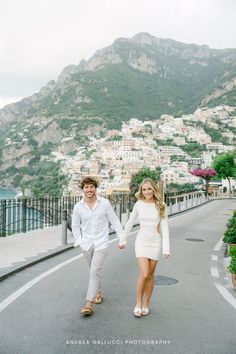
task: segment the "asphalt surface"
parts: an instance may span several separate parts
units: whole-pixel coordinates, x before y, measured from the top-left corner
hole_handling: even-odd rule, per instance
[[[161,261],[157,268],[156,275],[172,278],[176,283],[172,285],[156,285],[152,296],[151,311],[149,316],[138,319],[133,316],[132,312],[135,304],[136,294],[135,286],[138,275],[138,269],[134,253],[134,245],[135,235],[131,235],[126,250],[119,250],[116,242],[112,243],[103,268],[104,304],[96,305],[94,315],[88,318],[81,317],[80,310],[86,295],[88,276],[88,267],[83,257],[78,258],[37,282],[0,312],[0,354],[25,354],[110,353],[169,353],[234,354],[236,346],[236,311],[232,306],[216,289],[211,272],[212,263],[211,256],[215,254],[214,248],[222,236],[227,222],[236,206],[236,200],[221,200],[212,202],[192,211],[170,218],[171,258]],[[1,294],[0,303],[44,272],[80,254],[80,249],[76,248],[25,270],[5,280],[0,284]],[[223,259],[223,249],[218,254],[218,263],[221,264]],[[187,238],[201,239],[201,242],[188,241]],[[225,281],[221,278],[216,281]]]

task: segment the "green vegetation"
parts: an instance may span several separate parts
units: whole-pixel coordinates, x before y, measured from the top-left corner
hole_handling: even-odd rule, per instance
[[[137,138],[144,138],[145,136],[145,134],[140,133],[136,132],[132,132],[132,137]]]
[[[90,149],[92,150],[87,150],[85,153],[85,159],[89,160],[90,158],[96,151],[95,149]]]
[[[235,210],[232,217],[229,220],[227,224],[227,228],[224,234],[223,242],[231,244],[236,244],[236,210]]]
[[[228,270],[231,272],[229,273],[236,274],[236,257],[233,257],[231,260],[230,264],[228,268]]]
[[[61,129],[65,129],[66,130],[70,129],[72,124],[80,122],[77,120],[79,119],[64,119],[66,118],[62,119],[59,122],[59,126]]]
[[[130,191],[131,195],[134,195],[138,190],[139,186],[144,179],[147,178],[151,178],[156,181],[160,181],[160,176],[161,170],[160,168],[156,168],[156,170],[151,170],[151,169],[147,167],[143,167],[138,173],[134,174],[131,178],[130,187]]]
[[[236,109],[232,110],[234,111],[229,112],[229,116],[236,116]]]
[[[228,153],[221,154],[216,157],[213,162],[213,167],[216,171],[219,178],[223,178],[228,180],[230,193],[231,193],[231,185],[230,178],[236,177],[236,168],[235,157],[235,153],[227,152]]]
[[[36,178],[31,185],[30,183],[32,189],[33,195],[37,197],[54,196],[58,197],[62,196],[63,190],[67,182],[67,177],[60,172],[60,168],[59,164],[54,162],[49,161],[45,161],[40,163],[35,167]]]
[[[223,105],[236,106],[236,88],[235,88],[221,96],[216,98],[209,101],[207,105],[210,107],[214,107],[219,105]]]
[[[214,128],[209,127],[207,124],[204,124],[202,125],[206,133],[211,136],[212,140],[212,142],[221,142],[225,144],[226,142],[227,144],[227,138],[223,137],[220,131]]]
[[[205,145],[201,145],[197,142],[189,142],[185,145],[182,145],[181,147],[183,151],[184,151],[192,157],[197,158],[202,152],[206,150],[206,146]]]
[[[236,275],[236,229],[236,210],[235,210],[232,217],[229,220],[227,224],[227,228],[224,234],[224,236],[223,241],[228,244],[231,244],[229,254],[231,257],[230,265],[229,265],[228,269],[232,274]],[[234,287],[236,288],[236,282],[235,275],[232,279]]]
[[[166,192],[168,193],[172,193],[183,192],[195,190],[195,185],[191,183],[178,184],[176,183],[170,183],[166,185]]]
[[[60,126],[65,129],[69,129],[74,118],[80,116],[88,117],[99,116],[104,118],[109,129],[120,128],[122,121],[133,117],[154,119],[164,113],[180,116],[184,113],[189,113],[196,109],[203,98],[207,94],[217,86],[216,75],[220,75],[228,65],[225,64],[216,58],[205,59],[209,61],[209,67],[203,67],[199,65],[191,65],[186,61],[177,56],[167,56],[159,52],[152,55],[154,61],[158,61],[159,72],[151,74],[136,70],[127,64],[108,64],[98,71],[83,71],[76,74],[72,75],[73,85],[64,88],[63,96],[58,88],[54,88],[54,92],[60,99],[56,105],[50,97],[43,97],[30,112],[32,114],[43,114],[47,116],[51,116],[61,114],[72,117],[72,121],[63,119]],[[76,90],[77,86],[81,87],[82,97],[89,97],[90,101],[77,103],[75,99],[77,95]],[[130,51],[130,45],[118,48],[122,55],[127,61]],[[133,49],[132,55],[137,55],[144,50],[135,45],[136,49]]]
[[[164,140],[162,139],[163,140],[158,139],[154,139],[155,141],[158,146],[169,146],[167,145],[172,146],[177,146],[173,143],[173,139],[169,138],[168,138]]]
[[[72,151],[67,154],[70,156],[75,156],[77,152],[76,150]]]
[[[232,274],[232,283],[235,290],[236,288],[236,247],[234,246],[230,246],[230,253],[229,251],[231,258],[230,265],[228,267],[229,272]]]
[[[107,141],[121,141],[122,140],[122,136],[116,135],[118,136],[113,136],[107,139]]]
[[[27,188],[31,189],[33,196],[37,197],[54,196],[61,196],[63,192],[64,188],[68,184],[67,178],[64,174],[60,172],[60,164],[55,162],[46,160],[44,161],[40,161],[35,157],[30,160],[30,165],[19,168],[17,168],[13,165],[8,168],[4,171],[0,171],[0,178],[13,178],[13,187],[17,188],[21,188],[23,191]]]
[[[79,135],[81,134],[77,132],[75,136],[75,138],[74,138],[78,145],[79,146],[85,146],[87,145],[89,141],[88,136],[84,135]]]

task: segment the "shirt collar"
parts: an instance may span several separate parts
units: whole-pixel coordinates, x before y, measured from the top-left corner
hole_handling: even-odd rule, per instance
[[[81,204],[85,204],[85,201],[83,196],[82,199],[78,202]],[[102,198],[101,197],[97,195],[97,202],[101,202],[102,200]]]

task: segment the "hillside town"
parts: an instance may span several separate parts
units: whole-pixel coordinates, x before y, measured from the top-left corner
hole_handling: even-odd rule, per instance
[[[236,127],[235,107],[220,106],[213,108],[199,108],[194,113],[177,117],[170,115],[162,115],[160,119],[143,121],[133,117],[127,122],[122,124],[121,130],[111,130],[106,132],[104,137],[90,136],[88,146],[79,146],[73,157],[65,154],[62,143],[60,152],[52,152],[54,161],[61,161],[63,171],[69,178],[69,183],[66,194],[76,195],[78,191],[78,181],[87,174],[95,176],[99,179],[101,191],[107,193],[128,191],[131,177],[143,167],[147,167],[154,170],[158,167],[161,169],[161,180],[167,183],[195,183],[199,181],[198,177],[192,175],[190,171],[195,168],[205,168],[210,167],[214,158],[217,154],[235,150],[236,146],[235,134],[231,130]],[[215,130],[219,130],[226,143],[219,141],[213,141],[211,135],[205,131],[204,124]],[[201,149],[193,154],[191,142]],[[63,143],[69,142],[74,136],[64,138]],[[190,150],[186,151],[188,145]]]

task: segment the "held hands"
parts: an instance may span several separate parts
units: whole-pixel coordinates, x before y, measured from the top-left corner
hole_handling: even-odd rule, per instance
[[[123,244],[119,245],[118,244],[119,249],[124,249],[125,247],[125,245]]]

